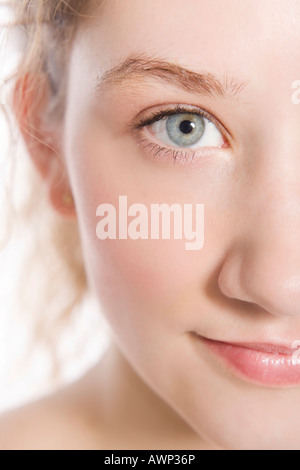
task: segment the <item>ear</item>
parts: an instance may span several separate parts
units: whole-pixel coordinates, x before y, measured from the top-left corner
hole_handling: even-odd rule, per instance
[[[28,152],[34,165],[38,171],[47,187],[50,202],[53,208],[64,217],[75,217],[76,213],[73,199],[66,168],[62,155],[61,134],[61,126],[59,120],[51,119],[51,123],[46,120],[44,116],[47,115],[47,110],[49,105],[50,91],[47,78],[43,75],[37,77],[28,73],[17,80],[13,93],[13,109]]]

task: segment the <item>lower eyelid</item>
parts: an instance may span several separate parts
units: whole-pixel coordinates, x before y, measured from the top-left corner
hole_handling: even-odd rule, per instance
[[[222,149],[212,148],[207,148],[203,147],[201,150],[189,149],[180,149],[164,147],[146,138],[142,138],[138,140],[138,145],[144,152],[149,154],[154,161],[164,164],[169,164],[184,166],[182,165],[187,165],[191,167],[199,166],[214,157],[216,157],[216,153]]]

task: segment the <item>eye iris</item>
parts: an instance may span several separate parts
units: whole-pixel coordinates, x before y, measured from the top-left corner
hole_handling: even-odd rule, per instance
[[[172,142],[179,146],[190,146],[196,144],[200,140],[204,133],[205,129],[205,123],[203,118],[195,114],[175,114],[169,117],[166,124],[168,135]]]

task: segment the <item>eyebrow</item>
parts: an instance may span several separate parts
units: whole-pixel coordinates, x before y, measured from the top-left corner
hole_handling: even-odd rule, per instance
[[[211,96],[232,97],[238,97],[245,86],[247,82],[238,82],[231,78],[230,80],[226,74],[222,83],[212,74],[207,72],[197,73],[179,65],[160,58],[152,58],[142,54],[138,55],[132,55],[127,58],[120,64],[105,72],[102,76],[98,76],[96,88],[99,92],[102,88],[118,86],[135,81],[137,82],[141,79],[153,78],[181,88],[191,93]]]

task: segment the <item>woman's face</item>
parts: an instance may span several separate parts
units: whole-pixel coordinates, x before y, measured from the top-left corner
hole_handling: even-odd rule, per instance
[[[187,421],[199,434],[225,448],[295,447],[299,443],[300,373],[292,364],[293,341],[300,340],[300,135],[300,108],[295,101],[295,81],[300,79],[300,5],[298,0],[190,0],[183,5],[181,0],[130,0],[108,0],[80,28],[71,51],[64,133],[63,150],[75,199],[88,277],[100,300],[121,350],[146,383]],[[99,239],[95,230],[101,218],[95,214],[99,205],[109,203],[119,210],[119,196],[127,196],[128,205],[143,204],[150,210],[152,204],[204,204],[205,239],[202,250],[186,250],[186,239]],[[150,124],[152,117],[167,111],[169,116]]]

